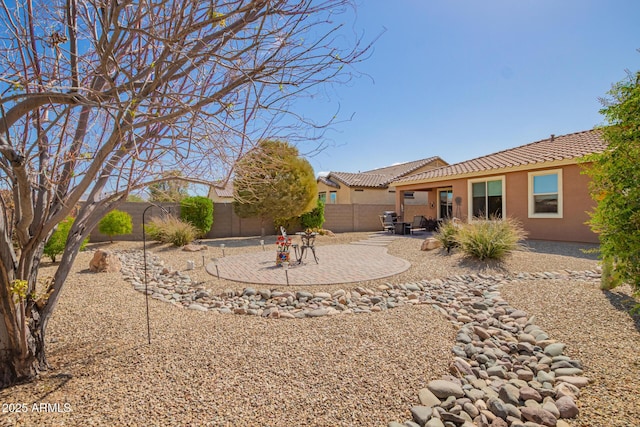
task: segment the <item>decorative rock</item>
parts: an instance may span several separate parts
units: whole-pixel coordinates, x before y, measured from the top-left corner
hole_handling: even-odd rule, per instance
[[[473,418],[477,417],[480,413],[478,408],[470,402],[467,402],[463,404],[463,410]]]
[[[109,251],[98,249],[94,254],[92,259],[89,264],[90,271],[95,272],[118,272],[121,270],[122,266],[120,259]]]
[[[487,374],[491,377],[494,376],[500,378],[506,378],[506,372],[504,367],[502,366],[492,366],[486,370]]]
[[[445,427],[444,423],[438,418],[432,418],[423,426],[426,427]]]
[[[191,303],[187,308],[192,310],[201,311],[207,311],[209,310],[205,307],[201,305],[196,303]]]
[[[514,405],[518,405],[520,398],[520,393],[518,389],[514,386],[510,384],[505,384],[499,391],[499,398],[505,403],[510,403]]]
[[[208,246],[204,245],[188,244],[184,246],[183,246],[182,250],[184,251],[191,252],[197,252],[203,250],[208,250]]]
[[[519,391],[520,397],[523,401],[532,400],[536,402],[541,402],[542,398],[540,394],[535,389],[531,387],[525,386],[526,387],[521,387]]]
[[[442,245],[440,241],[435,238],[431,237],[425,239],[422,244],[421,247],[421,251],[428,251],[442,247]]]
[[[328,313],[329,315],[329,310],[324,308],[319,308],[310,311],[306,313],[306,316],[311,317],[319,317],[326,316]]]
[[[442,380],[433,380],[428,383],[427,388],[437,397],[441,399],[445,399],[450,396],[454,396],[457,398],[464,397],[464,392],[461,387],[457,384],[450,381]]]
[[[579,410],[576,404],[572,398],[568,396],[563,396],[558,399],[555,404],[560,414],[560,418],[574,418],[579,414]]]
[[[553,400],[554,399],[546,398],[544,404],[543,402],[542,409],[543,409],[549,412],[555,416],[553,417],[560,418],[560,412],[558,408],[555,404]]]
[[[489,398],[487,405],[489,410],[496,416],[505,420],[506,420],[508,413],[505,404],[500,399],[496,398]]]
[[[551,357],[558,356],[564,351],[565,345],[566,344],[560,343],[554,343],[547,345],[544,349],[544,354]]]
[[[574,385],[564,382],[559,382],[555,389],[556,393],[555,395],[556,399],[558,399],[563,396],[568,396],[575,400],[579,397],[580,393],[579,388]]]
[[[580,388],[585,386],[589,384],[589,379],[585,377],[564,376],[556,377],[556,381],[561,382],[565,382]]]
[[[574,368],[559,368],[554,371],[557,377],[558,376],[578,376],[583,374],[583,370],[582,369]]]
[[[521,411],[523,418],[530,421],[550,427],[555,427],[557,423],[557,419],[549,412],[541,408],[523,407]]]
[[[418,423],[420,426],[424,426],[431,416],[432,412],[431,407],[423,406],[413,406],[410,410],[414,421]]]
[[[421,405],[430,408],[434,406],[440,405],[441,401],[427,388],[424,388],[419,391],[418,395]]]
[[[508,427],[508,423],[504,420],[498,417],[495,417],[489,426],[492,427]]]
[[[581,362],[562,355],[565,345],[552,340],[524,313],[513,309],[500,297],[499,288],[509,278],[499,275],[491,276],[483,274],[428,280],[413,283],[386,285],[371,289],[361,287],[348,291],[321,292],[261,290],[247,288],[243,290],[229,289],[216,296],[181,272],[172,272],[155,257],[147,260],[148,284],[139,273],[145,270],[142,252],[128,251],[117,255],[123,263],[123,276],[135,290],[146,292],[154,298],[182,307],[214,314],[236,313],[275,319],[294,319],[381,311],[408,304],[430,304],[459,327],[453,352],[456,356],[450,368],[454,376],[433,381],[419,393],[423,414],[417,409],[422,424],[406,420],[405,427],[477,427],[498,426],[525,427],[543,424],[567,427],[553,415],[575,415],[575,398],[580,396],[578,387],[586,386],[590,380],[582,376]],[[598,281],[599,272],[569,272],[560,274],[569,279]],[[558,278],[558,274],[527,274],[517,277],[541,280]],[[402,425],[394,422],[390,427]]]

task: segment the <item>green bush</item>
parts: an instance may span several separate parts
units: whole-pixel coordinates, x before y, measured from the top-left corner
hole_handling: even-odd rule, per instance
[[[145,226],[145,232],[152,240],[159,241],[163,243],[170,243],[176,246],[183,246],[191,242],[196,238],[198,231],[194,226],[171,215],[167,215],[163,217],[155,217],[151,218],[150,223]]]
[[[100,220],[99,225],[99,229],[100,233],[107,235],[113,243],[113,236],[129,234],[133,231],[132,218],[129,213],[118,210],[113,210]]]
[[[182,220],[192,224],[197,229],[198,233],[197,237],[204,237],[211,229],[213,222],[213,201],[207,197],[201,196],[194,196],[182,199],[180,203],[181,208],[180,217]]]
[[[482,260],[491,259],[500,260],[513,251],[525,249],[520,242],[526,237],[526,233],[519,222],[513,219],[504,219],[476,220],[459,228],[455,239],[459,245],[463,253],[467,256]]]
[[[280,233],[280,227],[284,227],[288,234],[292,234],[302,230],[302,224],[301,226],[300,216],[285,218],[275,218],[273,222],[274,222],[274,226],[276,235]]]
[[[73,217],[69,216],[66,219],[59,223],[57,227],[50,237],[45,245],[43,253],[51,258],[52,262],[56,262],[57,255],[62,254],[66,245],[67,238],[74,221]],[[89,240],[87,237],[82,243],[79,250],[83,250],[86,246]]]
[[[303,228],[318,229],[322,227],[325,221],[324,211],[325,207],[325,203],[320,199],[318,197],[317,203],[315,208],[309,212],[305,213],[300,216],[300,221]]]
[[[449,252],[458,246],[457,236],[459,228],[459,225],[450,220],[447,220],[441,223],[437,231],[434,236],[442,245],[445,249]]]

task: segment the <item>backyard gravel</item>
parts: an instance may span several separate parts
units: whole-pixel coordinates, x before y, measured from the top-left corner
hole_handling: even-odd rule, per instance
[[[0,391],[0,425],[43,426],[386,426],[388,422],[411,420],[410,408],[418,404],[418,390],[448,373],[457,328],[429,305],[408,305],[379,312],[300,319],[269,319],[257,316],[228,315],[184,309],[150,298],[149,303],[151,345],[147,343],[146,299],[117,273],[89,273],[88,266],[94,249],[123,250],[143,248],[141,242],[118,242],[111,244],[92,244],[76,260],[48,329],[48,359],[52,367],[36,381]],[[537,323],[554,339],[566,344],[565,354],[582,362],[585,376],[592,380],[578,398],[579,417],[567,421],[570,426],[639,426],[640,348],[640,320],[627,313],[632,303],[628,286],[604,293],[595,280],[530,280],[510,281],[499,290],[511,306],[536,316]],[[514,254],[502,263],[481,263],[441,251],[420,252],[421,238],[399,238],[388,245],[388,253],[411,262],[409,270],[389,278],[355,283],[303,287],[307,292],[333,292],[339,289],[366,288],[467,274],[508,275],[524,272],[538,272],[598,270],[595,255],[582,252],[591,246],[565,243],[530,242],[531,250]],[[149,244],[147,250],[216,294],[229,290],[241,290],[252,284],[227,281],[209,275],[199,262],[194,270],[184,271],[186,262],[201,256],[163,245]],[[207,242],[211,246],[205,257],[219,256],[219,243],[225,243],[225,256],[261,250],[258,239],[220,239]],[[319,236],[317,245],[343,244],[367,238],[367,233],[344,233],[335,237]],[[50,275],[53,269],[45,264],[41,275]],[[298,287],[268,287],[295,292]],[[25,412],[6,412],[10,405]]]

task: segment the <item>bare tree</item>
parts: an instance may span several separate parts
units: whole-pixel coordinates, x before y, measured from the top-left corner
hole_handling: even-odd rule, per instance
[[[4,196],[0,227],[0,340],[1,344],[0,385],[35,377],[40,369],[46,369],[45,330],[81,243],[104,215],[126,199],[129,193],[167,179],[165,171],[180,170],[192,182],[207,184],[228,176],[235,160],[261,138],[280,136],[289,140],[310,125],[294,114],[291,100],[324,83],[342,83],[353,75],[351,64],[360,60],[369,47],[360,45],[358,35],[346,40],[340,16],[351,7],[350,0],[227,0],[164,0],[1,0],[0,89],[2,119],[0,123],[0,188],[12,191],[14,221],[6,213]],[[76,209],[76,214],[58,270],[47,284],[38,282],[38,272],[44,244],[58,223]]]

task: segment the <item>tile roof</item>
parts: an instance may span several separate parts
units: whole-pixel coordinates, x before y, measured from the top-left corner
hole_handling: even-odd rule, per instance
[[[233,182],[230,180],[225,183],[223,181],[216,185],[211,186],[211,188],[215,193],[218,197],[227,198],[234,198],[233,191]]]
[[[357,173],[339,172],[331,172],[325,177],[319,177],[317,180],[327,185],[339,188],[339,183],[352,187],[387,187],[390,182],[407,175],[424,166],[435,161],[439,161],[444,162],[440,157],[434,156],[428,158],[385,167]]]
[[[317,181],[322,183],[328,186],[336,188],[340,188],[339,184],[330,180],[327,176],[319,176],[317,180]]]
[[[473,159],[400,178],[394,182],[399,183],[406,183],[414,181],[431,180],[457,175],[472,174],[480,172],[525,166],[557,161],[576,160],[582,156],[596,152],[601,152],[606,148],[606,143],[602,138],[600,130],[589,130],[560,136],[553,136],[549,138]]]

